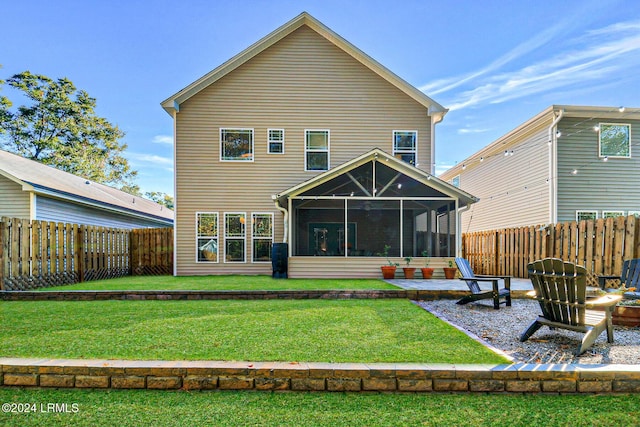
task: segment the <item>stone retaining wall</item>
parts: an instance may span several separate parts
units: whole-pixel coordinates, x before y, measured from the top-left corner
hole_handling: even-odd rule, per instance
[[[444,290],[280,290],[266,291],[262,290],[250,291],[235,290],[221,291],[198,291],[180,290],[172,291],[168,290],[160,291],[80,291],[0,291],[0,299],[7,301],[36,301],[40,300],[53,301],[80,301],[103,300],[250,300],[273,299],[358,299],[401,298],[414,300],[457,299],[469,294],[469,291]],[[526,291],[511,291],[513,299],[525,297]]]
[[[0,386],[108,389],[217,390],[293,391],[408,392],[503,392],[526,393],[640,393],[640,365],[545,365],[527,364],[493,365],[401,364],[324,363],[189,361],[68,360],[0,358]]]

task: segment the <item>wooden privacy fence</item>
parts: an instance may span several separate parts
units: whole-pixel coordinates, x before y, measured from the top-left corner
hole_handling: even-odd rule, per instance
[[[127,230],[85,225],[26,220],[2,217],[0,221],[0,287],[4,290],[22,290],[132,275],[171,274],[173,267],[173,228]]]
[[[624,260],[640,257],[640,219],[632,216],[583,221],[559,223],[554,225],[541,225],[468,233],[462,234],[463,256],[468,259],[477,274],[496,274],[524,278],[528,277],[526,267],[529,262],[548,257],[553,257],[585,266],[592,282],[599,275],[620,274]]]

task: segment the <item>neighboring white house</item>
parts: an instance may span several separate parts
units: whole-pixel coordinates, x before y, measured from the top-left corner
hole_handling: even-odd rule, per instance
[[[462,232],[552,223],[624,215],[639,215],[640,209],[640,108],[553,105],[443,173],[439,177],[478,197],[480,201],[472,205],[462,216]]]
[[[27,219],[94,225],[119,228],[170,227],[173,223],[173,211],[159,204],[42,164],[5,151],[0,150],[0,216]]]

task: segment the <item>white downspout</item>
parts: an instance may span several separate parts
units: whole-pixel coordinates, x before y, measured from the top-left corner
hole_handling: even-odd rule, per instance
[[[288,243],[288,232],[289,224],[288,226],[289,218],[289,214],[288,210],[282,207],[281,206],[278,199],[276,195],[272,195],[272,200],[274,200],[275,207],[280,211],[283,213],[283,224],[284,226],[283,239],[282,243]]]
[[[468,204],[462,207],[457,210],[456,227],[456,256],[461,257],[463,256],[462,251],[462,213],[470,209],[471,206]]]
[[[555,117],[548,130],[549,160],[549,172],[548,176],[549,180],[549,224],[555,224],[557,221],[557,179],[555,178],[555,174],[557,159],[557,136],[555,130],[557,125],[563,116],[564,110],[560,109],[557,117]]]

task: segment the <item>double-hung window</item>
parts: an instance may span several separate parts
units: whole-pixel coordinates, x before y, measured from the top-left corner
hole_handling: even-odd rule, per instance
[[[324,171],[329,170],[330,158],[329,159],[330,136],[330,130],[305,130],[305,171]]]
[[[245,161],[252,162],[254,159],[254,148],[253,129],[221,128],[220,131],[220,161],[231,161],[238,162]]]
[[[197,262],[218,262],[218,214],[214,212],[196,212],[196,232]]]
[[[598,218],[598,213],[597,211],[585,210],[580,210],[576,211],[576,221],[594,220]]]
[[[268,154],[284,154],[284,129],[268,129]]]
[[[395,157],[415,166],[417,162],[417,131],[403,131],[395,130],[393,133],[393,154]]]
[[[252,240],[253,244],[252,251],[252,262],[271,262],[271,250],[273,242],[273,213],[252,213]]]
[[[245,262],[246,242],[246,229],[245,225],[246,221],[246,213],[225,213],[225,228],[224,232],[225,236],[225,262]]]
[[[631,157],[630,148],[630,124],[625,124],[599,123],[599,153],[600,157],[618,157],[627,158]]]

